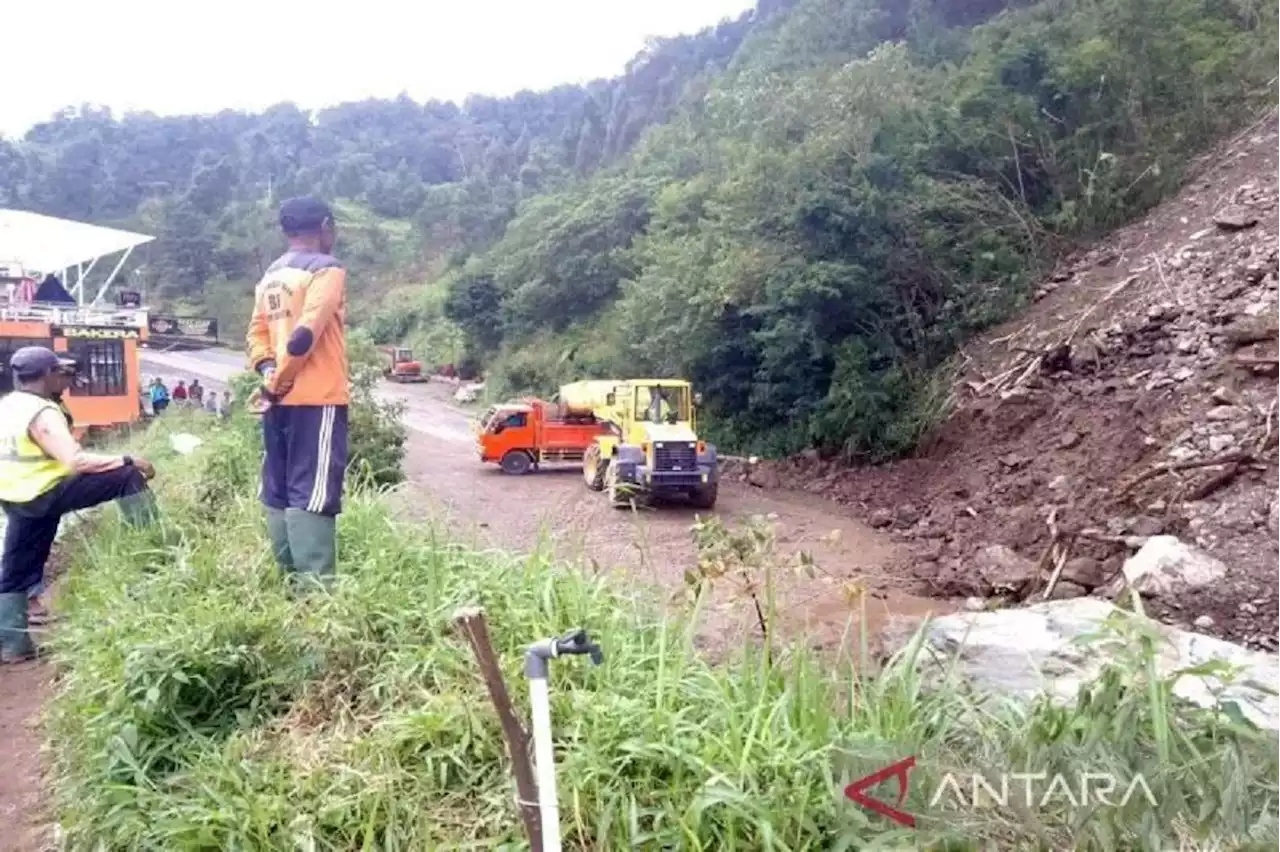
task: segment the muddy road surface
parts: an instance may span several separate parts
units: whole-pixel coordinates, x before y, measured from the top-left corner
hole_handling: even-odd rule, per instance
[[[600,494],[587,490],[577,466],[552,467],[517,478],[479,461],[471,422],[476,412],[454,405],[450,383],[433,382],[411,385],[384,383],[377,393],[384,399],[402,402],[409,439],[405,470],[410,483],[396,495],[396,509],[408,516],[440,519],[464,540],[526,552],[544,547],[562,558],[578,560],[596,570],[622,569],[629,581],[659,585],[668,596],[683,587],[685,572],[697,563],[690,529],[696,515],[690,507],[675,505],[635,511],[614,510]],[[788,558],[806,550],[818,566],[813,578],[782,569],[775,573],[780,627],[790,634],[803,633],[815,647],[832,647],[867,614],[865,627],[873,634],[892,614],[913,617],[949,609],[945,602],[909,595],[907,578],[893,577],[883,568],[894,560],[896,543],[819,497],[761,490],[738,482],[723,482],[715,514],[728,526],[762,515],[774,525],[779,553]],[[199,377],[202,384],[220,389],[229,376],[243,369],[243,356],[223,349],[188,353],[143,353],[143,375],[162,375],[168,382]],[[743,632],[759,633],[753,608],[738,583],[721,582],[713,596],[708,619],[719,639],[730,642]]]

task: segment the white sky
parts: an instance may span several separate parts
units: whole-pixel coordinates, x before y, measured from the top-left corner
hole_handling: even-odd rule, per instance
[[[114,111],[147,110],[162,114],[206,113],[225,108],[257,110],[288,99],[307,109],[371,97],[393,97],[404,91],[419,101],[433,97],[460,100],[468,93],[499,95],[616,75],[647,38],[693,32],[753,6],[752,0],[418,0],[215,0],[206,3],[193,0],[32,0],[0,0],[4,8],[4,71],[0,78],[0,133],[16,136],[62,107],[90,103],[110,106]]]

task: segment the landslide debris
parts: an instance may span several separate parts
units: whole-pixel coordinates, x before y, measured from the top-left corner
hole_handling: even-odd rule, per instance
[[[1141,219],[1067,258],[1040,288],[1028,313],[978,339],[961,354],[952,415],[913,457],[877,467],[853,467],[810,453],[780,462],[730,463],[727,474],[755,485],[819,493],[855,509],[870,525],[891,530],[910,554],[895,567],[929,594],[1026,601],[1087,595],[1112,596],[1123,586],[1124,564],[1154,537],[1172,537],[1190,567],[1211,559],[1225,566],[1225,575],[1208,585],[1170,580],[1148,602],[1148,611],[1169,623],[1202,630],[1269,651],[1277,647],[1277,370],[1277,124],[1274,114],[1198,162],[1182,192]]]

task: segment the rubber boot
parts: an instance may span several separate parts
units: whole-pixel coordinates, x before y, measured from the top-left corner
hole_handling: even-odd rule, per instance
[[[290,545],[286,510],[268,507],[266,511],[266,518],[268,534],[272,549],[272,553],[277,565],[282,572],[290,576],[295,570]]]
[[[124,496],[117,500],[120,510],[125,521],[129,526],[138,527],[150,526],[158,518],[158,511],[154,496],[150,490],[145,490],[137,493]]]
[[[0,593],[0,662],[8,663],[25,661],[35,658],[36,650],[28,630],[28,592]]]
[[[336,518],[293,508],[286,510],[289,546],[294,566],[294,579],[301,586],[318,585],[327,587],[332,581],[336,568]]]

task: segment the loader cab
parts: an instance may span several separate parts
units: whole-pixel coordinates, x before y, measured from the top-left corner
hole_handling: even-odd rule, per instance
[[[690,423],[692,419],[692,407],[689,387],[687,383],[650,383],[634,385],[633,398],[635,417],[638,421],[655,424],[665,424]]]

